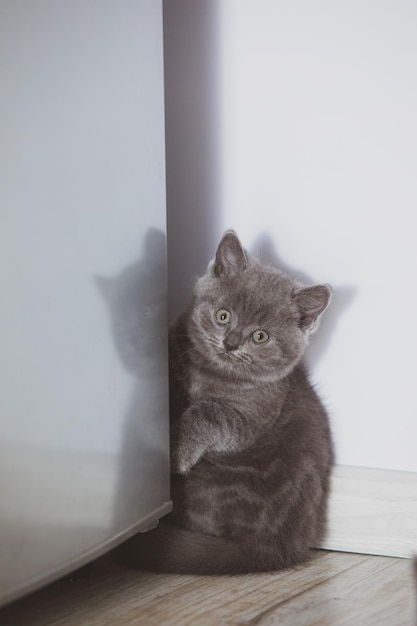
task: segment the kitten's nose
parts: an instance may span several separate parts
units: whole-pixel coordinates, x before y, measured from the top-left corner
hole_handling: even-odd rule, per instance
[[[240,338],[237,333],[230,332],[226,337],[223,342],[226,352],[230,352],[236,350],[240,345]]]

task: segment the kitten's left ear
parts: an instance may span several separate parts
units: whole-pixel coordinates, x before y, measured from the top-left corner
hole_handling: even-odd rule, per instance
[[[293,294],[293,298],[297,306],[299,313],[299,325],[302,330],[306,332],[312,332],[317,329],[319,318],[329,304],[332,296],[332,288],[328,285],[315,285],[315,286],[298,289]]]
[[[225,233],[217,249],[213,270],[215,275],[220,278],[230,278],[241,273],[246,267],[248,262],[246,253],[234,231],[230,230]]]

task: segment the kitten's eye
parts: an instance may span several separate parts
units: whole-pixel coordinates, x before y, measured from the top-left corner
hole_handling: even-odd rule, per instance
[[[254,331],[251,336],[252,341],[257,344],[262,344],[268,341],[269,337],[269,334],[265,331],[261,330],[257,329],[259,330]]]
[[[231,319],[231,314],[228,310],[224,309],[219,309],[216,313],[216,321],[220,324],[225,325],[229,323]]]

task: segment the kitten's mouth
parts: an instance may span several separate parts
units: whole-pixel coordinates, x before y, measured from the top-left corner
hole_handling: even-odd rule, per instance
[[[233,359],[231,354],[225,351],[224,351],[216,353],[218,354],[218,359],[222,364],[226,365],[226,363],[230,363],[235,359]]]
[[[249,365],[252,361],[246,356],[240,355],[234,352],[223,351],[219,353],[220,360],[223,362],[229,362],[235,366],[240,365]]]

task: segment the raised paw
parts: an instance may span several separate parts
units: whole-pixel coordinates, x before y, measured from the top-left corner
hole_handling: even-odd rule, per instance
[[[199,447],[198,448],[185,445],[179,444],[171,454],[171,472],[175,474],[187,474],[200,459],[204,452],[204,449]]]

